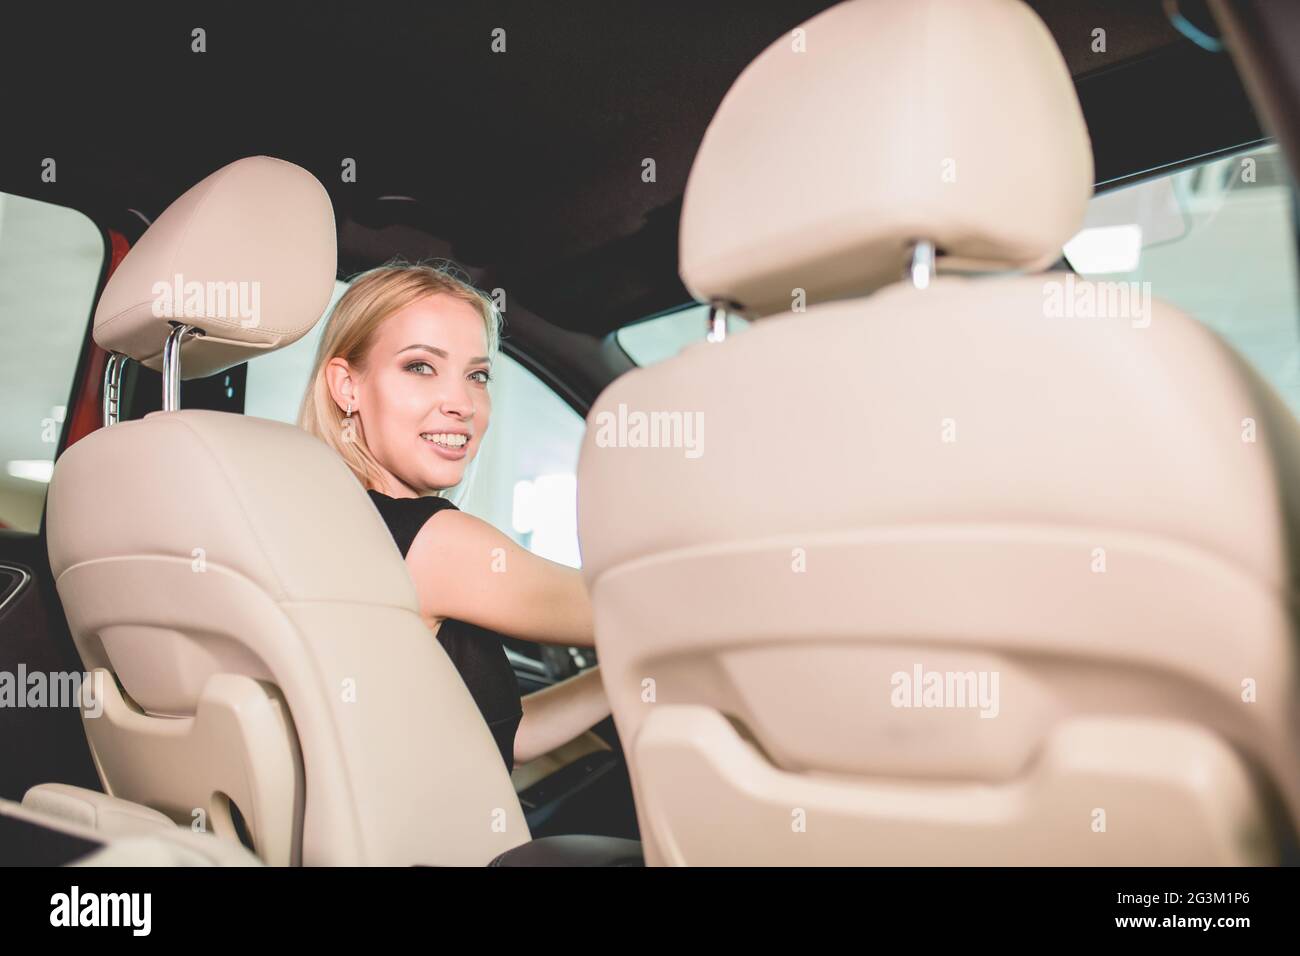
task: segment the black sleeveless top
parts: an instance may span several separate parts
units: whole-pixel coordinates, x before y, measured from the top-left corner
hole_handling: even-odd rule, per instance
[[[437,630],[437,638],[460,674],[493,734],[508,769],[513,769],[514,738],[522,715],[519,687],[498,632],[448,617]],[[368,494],[387,525],[404,559],[417,535],[430,516],[446,508],[456,509],[456,504],[442,497],[393,498],[374,490],[368,490]]]

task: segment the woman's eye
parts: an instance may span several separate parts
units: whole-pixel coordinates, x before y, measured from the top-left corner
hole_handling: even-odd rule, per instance
[[[422,361],[412,362],[405,366],[405,370],[415,372],[419,374],[426,375],[433,373],[433,369],[430,363]]]
[[[480,376],[482,377],[474,379],[484,385],[491,381],[491,374],[486,370],[477,370],[471,373],[471,377]]]

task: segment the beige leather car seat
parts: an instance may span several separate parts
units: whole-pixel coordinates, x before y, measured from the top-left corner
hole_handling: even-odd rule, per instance
[[[102,707],[83,708],[85,731],[107,793],[235,840],[241,821],[260,859],[276,864],[484,864],[530,839],[526,821],[490,733],[457,672],[420,618],[415,588],[382,519],[344,463],[321,442],[292,425],[208,410],[176,410],[174,393],[160,412],[98,430],[70,447],[57,461],[48,498],[49,557],[73,636],[86,668],[102,675]],[[329,300],[336,271],[334,220],[327,192],[307,171],[288,163],[258,156],[228,165],[186,192],[152,225],[113,275],[95,313],[94,338],[102,347],[156,369],[167,363],[164,342],[177,349],[184,378],[211,374],[297,340],[317,321]],[[233,308],[235,293],[249,303],[257,286],[261,314]]]
[[[0,846],[0,857],[6,866],[187,866],[258,866],[262,861],[238,843],[174,826],[167,818],[149,819],[149,811],[104,795],[57,784],[44,784],[29,792],[20,804],[0,798],[0,831],[5,832],[5,840]]]
[[[681,224],[681,277],[696,298],[762,320],[741,335],[694,343],[673,359],[619,377],[592,407],[579,467],[579,531],[603,675],[630,764],[647,864],[1245,864],[1278,861],[1293,845],[1300,804],[1295,622],[1298,426],[1276,395],[1211,332],[1167,304],[1116,306],[1107,288],[1044,272],[1081,223],[1092,185],[1091,146],[1068,71],[1046,27],[1018,0],[856,0],[831,8],[775,42],[739,76],[708,128],[689,178]],[[1062,294],[1101,296],[1097,317],[1065,316],[1052,303]]]

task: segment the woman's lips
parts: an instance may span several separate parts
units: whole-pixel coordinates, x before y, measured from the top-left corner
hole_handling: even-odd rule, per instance
[[[447,460],[455,461],[465,458],[467,454],[468,442],[459,448],[455,449],[447,447],[422,438],[420,440],[425,444],[431,447],[435,453]]]

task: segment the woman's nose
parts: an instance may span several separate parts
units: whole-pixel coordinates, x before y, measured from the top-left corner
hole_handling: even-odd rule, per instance
[[[472,396],[467,385],[463,385],[459,387],[449,386],[440,397],[440,409],[445,414],[461,418],[471,417],[474,413],[474,405]]]

